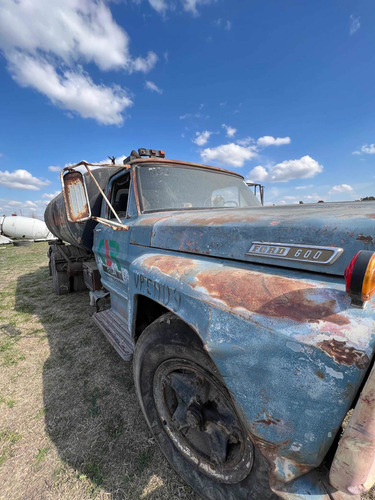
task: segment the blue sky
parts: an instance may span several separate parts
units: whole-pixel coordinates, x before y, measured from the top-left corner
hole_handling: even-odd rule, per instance
[[[0,0],[0,213],[43,214],[45,203],[60,189],[58,171],[68,163],[84,160],[95,162],[103,160],[109,155],[122,156],[139,147],[165,149],[167,157],[222,166],[240,172],[245,178],[266,185],[266,203],[285,203],[350,200],[375,194],[375,81],[375,3],[371,0],[133,0],[100,1],[91,0]]]

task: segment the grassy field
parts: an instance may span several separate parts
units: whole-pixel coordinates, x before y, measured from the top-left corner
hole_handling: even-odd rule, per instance
[[[181,481],[165,460],[146,425],[135,395],[131,364],[123,362],[90,319],[92,313],[87,292],[58,296],[53,295],[51,279],[48,274],[47,243],[36,243],[29,247],[0,247],[0,500],[67,499],[198,499],[193,491]]]
[[[88,292],[57,296],[53,293],[51,279],[48,274],[47,243],[36,243],[29,247],[0,247],[0,500],[17,500],[136,499],[199,499],[192,490],[181,481],[168,464],[151,435],[142,415],[134,390],[131,364],[123,362],[90,319],[93,310],[89,305]],[[362,498],[375,499],[374,492]]]

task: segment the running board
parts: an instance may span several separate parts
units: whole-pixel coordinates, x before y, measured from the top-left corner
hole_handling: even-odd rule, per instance
[[[134,345],[130,337],[127,326],[111,309],[108,309],[103,311],[94,313],[92,317],[94,321],[104,334],[109,341],[124,360],[131,361],[134,349]]]

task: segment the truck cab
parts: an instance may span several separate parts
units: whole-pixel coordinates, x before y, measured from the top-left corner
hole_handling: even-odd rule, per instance
[[[140,149],[129,156],[122,165],[91,165],[84,162],[62,170],[63,195],[46,210],[46,223],[59,239],[72,243],[75,252],[53,243],[51,273],[64,275],[73,291],[72,279],[80,270],[98,311],[92,317],[124,361],[133,360],[135,386],[144,416],[169,462],[201,496],[211,499],[313,498],[317,500],[357,498],[375,482],[373,467],[375,455],[375,375],[373,371],[374,329],[375,255],[374,250],[375,206],[372,202],[273,207],[262,206],[239,174],[214,167],[166,159],[163,151]],[[67,272],[57,266],[59,254],[68,255]],[[344,419],[349,420],[342,435]]]

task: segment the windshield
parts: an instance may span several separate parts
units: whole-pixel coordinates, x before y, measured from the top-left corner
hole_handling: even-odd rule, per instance
[[[137,166],[137,173],[140,198],[143,212],[167,210],[172,210],[208,208],[220,208],[253,207],[261,204],[241,178],[237,176],[206,169],[194,167],[178,166]]]

